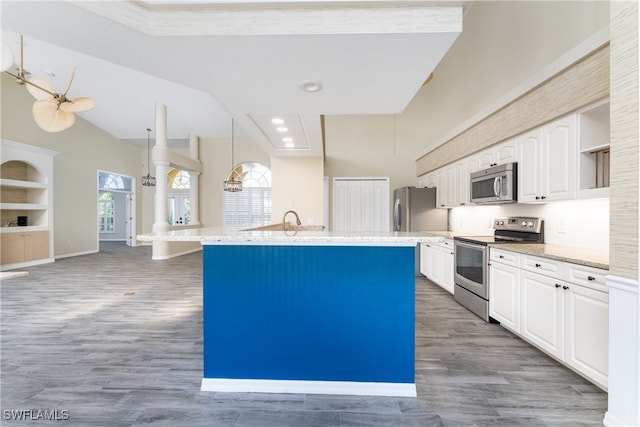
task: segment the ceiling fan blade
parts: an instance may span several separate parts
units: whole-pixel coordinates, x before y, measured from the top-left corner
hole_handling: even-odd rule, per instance
[[[67,92],[68,93],[74,78],[75,74],[75,66],[74,68],[71,75],[70,79],[65,90],[64,95],[66,96]]]
[[[88,97],[79,97],[67,101],[62,103],[59,108],[63,111],[73,113],[87,111],[95,108],[96,104],[92,98]]]
[[[0,72],[5,71],[11,68],[14,63],[14,59],[13,54],[10,48],[6,43],[2,42],[1,45],[1,55],[0,68]]]
[[[75,122],[75,114],[73,113],[64,111],[58,108],[58,103],[54,100],[37,100],[32,107],[32,111],[36,124],[45,131],[53,133],[62,131],[72,126]]]
[[[52,84],[42,78],[34,77],[26,81],[26,85],[27,90],[32,96],[38,100],[52,100],[52,94],[56,91]]]

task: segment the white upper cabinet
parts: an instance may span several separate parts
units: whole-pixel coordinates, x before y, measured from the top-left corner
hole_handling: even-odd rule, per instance
[[[609,193],[610,149],[610,102],[606,100],[585,109],[578,114],[578,121],[579,141],[577,165],[578,173],[577,196],[581,198],[594,197],[608,197]]]
[[[533,130],[518,137],[518,203],[537,203],[558,200],[566,200],[575,198],[576,182],[575,178],[576,129],[576,115],[570,115]]]
[[[476,156],[477,160],[477,164],[475,165],[475,169],[471,171],[486,169],[493,166],[517,161],[517,151],[518,147],[516,138],[514,138],[509,140],[499,143],[482,151]]]

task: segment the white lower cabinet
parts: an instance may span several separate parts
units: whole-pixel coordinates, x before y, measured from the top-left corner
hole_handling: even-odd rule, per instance
[[[518,254],[497,250],[490,248],[490,258],[489,279],[490,283],[489,312],[490,317],[500,322],[502,326],[506,327],[516,333],[520,333],[520,272],[518,267]]]
[[[522,326],[521,335],[548,353],[561,359],[564,355],[564,341],[563,298],[562,285],[560,280],[523,270],[521,277],[522,305]]]
[[[606,390],[608,385],[608,295],[604,281],[606,271],[578,265],[490,248],[490,316],[512,331]]]
[[[453,294],[454,290],[454,251],[453,240],[445,240],[444,242],[432,243],[423,243],[421,246],[421,253],[420,272],[432,281],[440,286],[444,289]]]

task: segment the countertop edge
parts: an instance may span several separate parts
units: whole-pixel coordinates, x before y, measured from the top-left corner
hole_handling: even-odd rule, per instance
[[[604,257],[608,259],[608,254],[604,252],[595,251],[549,244],[532,244],[520,243],[512,244],[504,243],[502,244],[489,244],[490,247],[507,251],[536,256],[584,266],[604,270],[609,270],[609,263],[604,261]],[[580,255],[572,255],[571,252],[578,252]]]

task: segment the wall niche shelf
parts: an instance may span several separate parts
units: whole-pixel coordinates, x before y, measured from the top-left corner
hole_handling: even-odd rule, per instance
[[[578,156],[578,197],[585,198],[609,197],[609,163],[610,131],[610,104],[608,98],[595,104],[589,106],[578,112],[579,123],[578,138],[579,143]]]
[[[1,140],[2,160],[0,167],[0,234],[1,238],[0,257],[0,271],[9,270],[39,264],[53,262],[53,199],[52,195],[53,167],[53,158],[57,152],[11,141]],[[26,220],[26,225],[18,225],[20,217]]]

